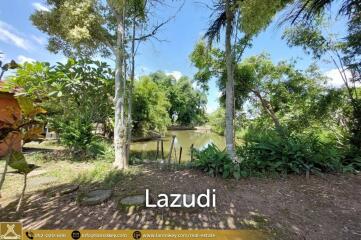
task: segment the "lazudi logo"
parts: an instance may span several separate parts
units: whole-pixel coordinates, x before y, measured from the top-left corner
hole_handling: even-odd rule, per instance
[[[22,238],[22,227],[21,223],[15,222],[3,222],[1,223],[0,224],[0,239],[5,240],[21,240]]]
[[[71,235],[74,240],[80,239],[81,235],[81,233],[80,232],[76,230],[77,231],[73,231]]]
[[[140,239],[141,237],[142,236],[140,231],[134,231],[133,234],[133,238],[136,239]]]
[[[205,194],[199,194],[197,197],[196,194],[169,194],[169,196],[166,194],[158,194],[155,205],[150,203],[150,194],[149,189],[146,189],[146,207],[150,207],[154,208],[157,207],[162,208],[166,207],[175,208],[180,208],[184,207],[185,208],[198,207],[202,208],[211,207],[216,207],[216,200],[215,189],[212,189],[212,193],[208,188]]]

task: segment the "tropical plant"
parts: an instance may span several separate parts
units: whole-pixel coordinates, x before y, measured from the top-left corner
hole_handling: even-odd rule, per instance
[[[47,63],[27,63],[19,67],[14,76],[10,76],[6,83],[8,89],[21,88],[21,96],[31,100],[48,111],[47,118],[43,119],[46,123],[48,128],[55,130],[59,133],[63,143],[72,150],[77,151],[85,151],[90,139],[93,138],[94,125],[102,125],[105,133],[111,131],[111,117],[114,113],[112,100],[114,91],[113,72],[106,63],[85,58],[75,60],[70,58],[65,64],[61,63],[51,66]],[[78,123],[83,123],[87,123],[85,127]],[[17,101],[21,101],[20,97]]]
[[[201,150],[194,150],[194,157],[195,161],[192,165],[196,168],[202,170],[211,176],[215,177],[220,176],[224,178],[235,177],[233,178],[238,179],[241,177],[240,166],[238,163],[234,163],[230,157],[226,150],[220,150],[215,144],[209,144],[205,149]]]
[[[1,122],[0,135],[0,142],[6,143],[8,147],[8,151],[6,156],[4,169],[0,183],[0,192],[6,176],[8,166],[12,167],[13,169],[17,170],[17,173],[24,175],[24,183],[22,191],[17,207],[16,211],[18,212],[22,204],[27,184],[27,175],[38,166],[31,164],[26,163],[25,157],[22,152],[17,151],[13,149],[13,140],[12,136],[16,135],[20,135],[24,143],[42,138],[43,128],[43,122],[38,120],[38,115],[46,113],[45,109],[37,106],[33,103],[31,99],[27,98],[19,93],[19,95],[15,95],[20,106],[22,117],[20,118],[14,118],[14,122]],[[13,109],[7,108],[10,116],[14,114]]]
[[[254,175],[274,173],[284,173],[282,174],[293,173],[300,174],[304,173],[308,176],[310,172],[318,173],[321,172],[335,172],[343,170],[342,160],[344,156],[344,152],[333,142],[323,142],[316,136],[312,134],[302,135],[289,135],[287,138],[281,137],[275,132],[256,129],[251,129],[245,136],[245,144],[241,146],[237,149],[237,153],[241,161],[241,171],[249,175]]]

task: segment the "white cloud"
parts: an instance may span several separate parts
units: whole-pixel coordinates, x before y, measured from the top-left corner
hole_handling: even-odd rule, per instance
[[[49,13],[50,9],[49,8],[38,2],[34,2],[33,4],[32,2],[33,7],[38,11],[48,11]]]
[[[31,36],[34,41],[40,45],[44,45],[46,43],[46,39],[44,37],[32,35],[33,36]]]
[[[27,50],[31,49],[30,48],[28,41],[19,34],[17,32],[12,26],[2,21],[0,21],[0,41],[2,41],[6,43],[13,44],[20,48]]]
[[[22,64],[26,62],[32,63],[30,62],[34,62],[37,60],[21,55],[20,54],[17,58],[18,62]]]
[[[173,76],[177,81],[184,75],[179,71],[174,71],[170,72],[166,72],[167,77],[168,76]]]
[[[327,82],[327,85],[331,87],[338,88],[340,88],[344,86],[344,83],[341,76],[339,71],[337,70],[339,69],[332,69],[326,72],[325,73],[325,74],[329,79],[330,77],[330,81]],[[351,71],[346,70],[345,73],[347,79],[350,79],[352,76],[350,72]]]
[[[0,60],[3,62],[7,62],[7,56],[1,49],[0,51]]]

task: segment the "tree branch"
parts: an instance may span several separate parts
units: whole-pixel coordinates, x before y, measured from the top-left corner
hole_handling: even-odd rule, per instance
[[[156,26],[155,27],[150,33],[137,37],[134,38],[134,40],[139,41],[143,41],[150,37],[152,37],[160,41],[156,36],[155,38],[155,36],[161,27],[162,27],[168,23],[172,20],[175,19],[176,16],[180,11],[183,7],[185,3],[185,1],[183,1],[182,5],[178,8],[177,12],[171,17],[169,18],[165,21]]]
[[[155,27],[150,33],[137,37],[133,38],[137,41],[143,41],[150,37],[155,37],[155,36],[160,28],[172,20],[174,17],[167,20],[168,21],[163,22]]]

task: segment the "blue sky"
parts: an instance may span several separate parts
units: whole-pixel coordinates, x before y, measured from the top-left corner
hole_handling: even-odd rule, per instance
[[[174,6],[170,6],[159,8],[155,14],[155,20],[151,23],[155,24],[163,21],[169,17],[175,15],[177,16],[158,32],[157,37],[160,41],[153,39],[141,45],[138,52],[137,60],[137,75],[141,75],[160,70],[176,76],[185,75],[192,77],[196,70],[192,65],[189,58],[195,44],[203,35],[209,23],[210,10],[198,1],[186,0],[182,8],[178,13],[179,1]],[[47,36],[32,26],[29,16],[37,9],[45,9],[43,2],[39,1],[9,0],[2,0],[0,11],[0,52],[5,52],[5,60],[14,59],[20,62],[35,60],[40,61],[47,61],[53,63],[66,59],[60,54],[56,55],[47,51],[46,48]],[[288,47],[285,41],[281,39],[283,29],[277,28],[274,22],[262,33],[257,36],[253,43],[253,47],[245,51],[245,57],[265,52],[269,53],[273,61],[277,62],[281,60],[294,59],[298,60],[297,67],[303,69],[312,63],[312,59],[304,53],[302,49],[296,47],[292,48]],[[216,86],[215,81],[211,81],[208,96],[207,112],[212,112],[218,105],[218,99],[219,91]],[[320,61],[320,68],[338,84],[340,80],[333,66]],[[333,28],[333,32],[342,32],[345,27],[344,21],[338,21]]]

